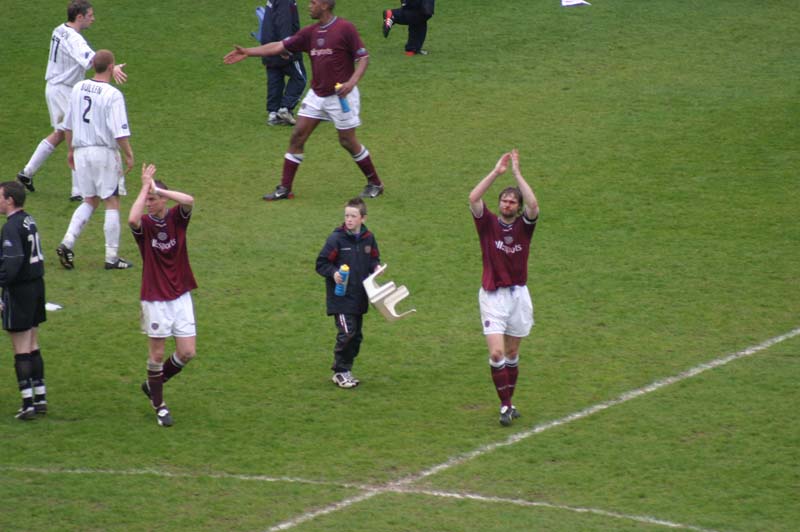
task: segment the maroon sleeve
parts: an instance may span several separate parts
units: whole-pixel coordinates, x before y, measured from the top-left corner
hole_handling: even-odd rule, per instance
[[[286,38],[282,41],[286,49],[292,53],[303,52],[310,52],[310,42],[311,34],[313,31],[313,26],[306,26],[293,35]]]

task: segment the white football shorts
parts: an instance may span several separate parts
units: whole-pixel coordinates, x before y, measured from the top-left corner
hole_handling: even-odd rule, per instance
[[[298,116],[303,116],[320,120],[332,121],[337,130],[351,129],[361,125],[360,116],[360,94],[357,86],[346,97],[350,110],[346,113],[342,111],[341,104],[339,98],[336,94],[325,97],[320,97],[311,89],[309,89],[301,104]]]
[[[175,300],[165,301],[141,301],[141,325],[143,333],[152,338],[183,337],[196,337],[196,327],[191,292],[186,292]]]
[[[479,303],[484,335],[501,334],[517,337],[527,337],[534,323],[534,310],[529,291],[527,286],[501,287],[494,291],[479,290]]]
[[[64,130],[64,121],[68,110],[72,87],[62,84],[56,84],[46,83],[46,101],[50,117],[51,124],[54,130]]]
[[[124,185],[121,158],[118,150],[105,147],[82,147],[74,149],[75,175],[80,193],[84,198],[98,196],[102,199],[108,199],[121,186],[123,191]]]

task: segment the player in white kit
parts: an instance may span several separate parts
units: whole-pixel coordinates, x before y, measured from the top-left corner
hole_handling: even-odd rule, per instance
[[[80,33],[94,23],[94,13],[91,4],[86,0],[72,0],[67,9],[67,22],[56,27],[52,32],[46,74],[46,99],[53,132],[40,142],[27,164],[17,175],[17,179],[30,191],[34,191],[33,177],[40,168],[64,139],[63,125],[71,92],[74,85],[84,79],[86,71],[92,69],[95,53]],[[115,66],[113,77],[117,83],[124,83],[127,77],[123,70],[125,64]],[[71,199],[80,200],[76,181],[73,174]]]
[[[74,212],[67,231],[56,251],[62,264],[67,270],[74,267],[74,244],[102,199],[105,205],[105,269],[129,269],[133,264],[118,257],[120,233],[119,195],[124,193],[124,175],[133,167],[133,154],[129,139],[130,134],[124,97],[121,92],[110,84],[114,65],[114,56],[109,50],[99,50],[94,57],[95,77],[76,84],[71,93],[64,129],[69,148],[68,161],[74,171],[83,202]],[[125,158],[125,168],[123,172],[120,150]]]

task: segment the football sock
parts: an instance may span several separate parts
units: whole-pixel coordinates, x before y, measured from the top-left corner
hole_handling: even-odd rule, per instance
[[[352,157],[365,176],[370,184],[381,185],[382,183],[371,160],[370,154],[366,147],[362,145],[359,153]]]
[[[505,359],[505,363],[507,371],[508,376],[509,396],[510,400],[513,396],[517,380],[519,369],[518,367],[519,359],[518,355],[512,359],[508,358]]]
[[[14,358],[16,374],[20,393],[23,401],[23,408],[27,408],[33,406],[33,389],[32,384],[33,364],[30,353],[16,354]]]
[[[501,406],[511,406],[508,382],[508,374],[505,363],[504,361],[496,362],[490,359],[491,375],[499,398],[501,402]]]
[[[44,163],[54,151],[56,148],[45,139],[43,139],[36,148],[31,158],[24,168],[23,173],[29,177],[33,177]]]
[[[46,391],[44,375],[44,364],[40,349],[37,349],[31,352],[30,356],[32,364],[32,375],[31,377],[35,403],[41,403],[46,402]]]
[[[120,235],[120,222],[119,211],[114,209],[106,209],[104,221],[105,249],[105,261],[109,263],[114,263],[118,258],[118,254]]]
[[[147,365],[147,379],[151,397],[151,401],[154,408],[160,407],[163,403],[163,364],[154,362],[148,360]]]
[[[300,164],[303,162],[304,156],[303,154],[296,154],[286,153],[284,157],[284,162],[281,181],[281,185],[290,190],[291,190],[293,181]]]
[[[84,227],[91,217],[93,213],[94,209],[91,205],[83,201],[80,206],[78,206],[74,212],[67,230],[62,242],[65,246],[71,249],[74,248],[75,242],[80,235]]]
[[[164,363],[163,368],[163,383],[165,383],[171,379],[172,377],[181,372],[184,367],[186,363],[183,362],[178,358],[176,353],[173,353],[169,359]]]

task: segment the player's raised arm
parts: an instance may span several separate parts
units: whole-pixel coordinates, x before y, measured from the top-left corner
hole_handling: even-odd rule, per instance
[[[144,211],[145,203],[147,196],[150,192],[153,186],[153,181],[156,171],[156,166],[152,164],[148,164],[142,163],[142,186],[136,199],[132,205],[130,210],[128,222],[130,228],[138,231],[141,227],[141,217]]]
[[[246,48],[236,45],[233,50],[224,56],[223,60],[225,64],[233,64],[252,56],[270,56],[279,55],[287,53],[282,41],[275,41],[256,47],[250,48]]]
[[[512,171],[522,194],[525,212],[525,216],[530,220],[534,220],[538,217],[539,211],[538,202],[532,189],[521,174],[519,163],[519,154],[517,149],[513,149],[511,153]]]
[[[470,193],[469,198],[470,208],[473,214],[477,217],[483,216],[483,196],[495,180],[498,177],[507,171],[509,162],[511,157],[511,153],[504,153],[498,161],[492,171],[477,184]]]

